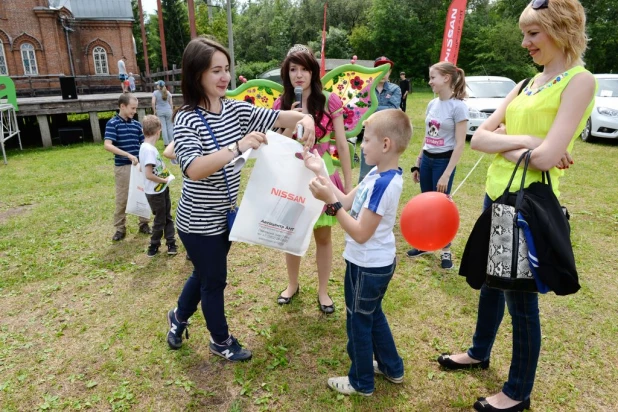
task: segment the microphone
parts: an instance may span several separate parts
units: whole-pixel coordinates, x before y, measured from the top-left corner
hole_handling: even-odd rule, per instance
[[[299,108],[302,108],[302,91],[303,91],[302,87],[298,86],[297,85],[294,89],[295,98],[295,102],[299,102],[299,104],[295,107]]]

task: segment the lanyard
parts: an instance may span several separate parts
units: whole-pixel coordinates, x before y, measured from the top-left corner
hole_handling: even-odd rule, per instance
[[[214,134],[206,119],[197,108],[194,111],[201,119],[208,131],[214,142],[217,149],[218,150],[220,150],[220,147]],[[228,181],[226,171],[224,166],[222,169],[228,193],[228,195],[230,203],[232,209],[234,208],[234,204],[232,201],[231,193]]]

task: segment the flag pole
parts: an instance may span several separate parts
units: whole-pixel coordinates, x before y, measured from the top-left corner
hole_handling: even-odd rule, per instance
[[[326,23],[327,7],[327,3],[325,3],[324,7],[323,28],[322,35],[321,52],[320,73],[320,77],[322,77],[326,74],[325,61],[325,53],[326,31]]]

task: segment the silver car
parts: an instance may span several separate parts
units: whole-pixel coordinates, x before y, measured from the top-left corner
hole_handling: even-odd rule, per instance
[[[516,85],[514,81],[506,77],[492,76],[466,76],[466,81],[468,97],[465,101],[469,109],[469,117],[467,135],[472,136],[477,129],[498,107],[508,94]]]
[[[584,129],[581,134],[581,139],[586,142],[591,142],[599,138],[618,138],[618,74],[595,74],[598,84],[598,88],[595,97],[594,107]]]

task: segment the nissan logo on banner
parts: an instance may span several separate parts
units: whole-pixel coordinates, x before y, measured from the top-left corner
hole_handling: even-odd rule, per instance
[[[456,65],[459,51],[461,37],[467,4],[467,0],[453,0],[448,9],[444,32],[442,47],[440,57],[440,61],[447,61]]]

